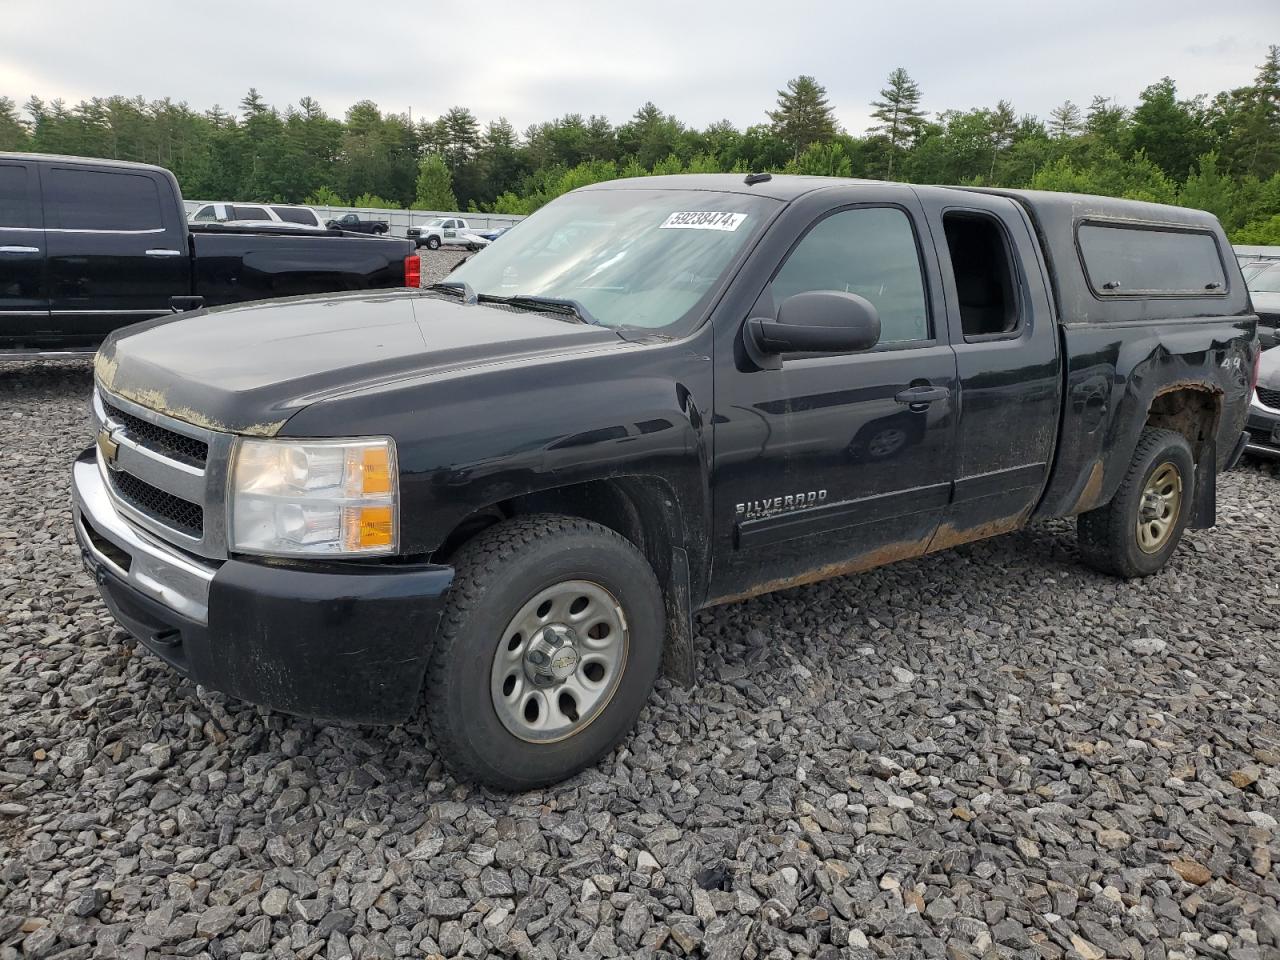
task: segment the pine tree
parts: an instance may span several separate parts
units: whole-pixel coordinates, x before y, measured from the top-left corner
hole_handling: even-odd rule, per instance
[[[1128,111],[1123,107],[1115,104],[1111,98],[1095,95],[1087,112],[1084,126],[1084,130],[1098,148],[1111,150],[1123,154],[1128,152],[1130,133]]]
[[[240,104],[246,118],[254,117],[267,112],[268,108],[260,94],[255,88],[251,87],[246,95],[242,100]]]
[[[505,116],[500,116],[497,121],[493,121],[488,124],[484,137],[484,146],[487,152],[498,149],[514,149],[517,144],[517,135],[514,127]]]
[[[452,177],[449,169],[444,160],[437,154],[429,154],[420,162],[416,188],[415,208],[423,210],[445,212],[451,212],[459,207],[452,189]]]
[[[480,145],[480,133],[478,121],[468,108],[456,106],[449,109],[440,121],[443,125],[447,140],[443,154],[452,174],[456,174],[459,168],[475,155]]]
[[[1222,97],[1228,129],[1224,145],[1229,167],[1237,174],[1251,174],[1264,180],[1280,170],[1280,47],[1274,45],[1269,48],[1267,58],[1259,68],[1254,84],[1248,87],[1232,91]]]
[[[1074,136],[1082,127],[1083,120],[1080,108],[1069,99],[1050,111],[1050,119],[1049,130],[1054,137],[1059,139]]]
[[[7,97],[0,97],[0,150],[9,150],[14,151],[27,149],[29,142],[27,131],[20,119],[14,101]]]
[[[830,142],[837,132],[837,124],[825,90],[812,76],[802,75],[787,82],[786,89],[778,91],[777,110],[767,111],[775,135],[792,149],[794,161],[812,144]]]
[[[872,116],[881,122],[870,130],[886,135],[889,144],[888,177],[892,177],[895,156],[903,146],[915,140],[924,125],[924,113],[919,107],[922,97],[918,84],[911,79],[904,68],[898,67],[889,74],[887,88],[880,90],[880,100],[871,102],[874,109]]]
[[[1000,100],[990,115],[990,131],[992,154],[989,172],[989,181],[994,183],[997,160],[1012,143],[1017,126],[1017,117],[1012,104],[1006,100]]]

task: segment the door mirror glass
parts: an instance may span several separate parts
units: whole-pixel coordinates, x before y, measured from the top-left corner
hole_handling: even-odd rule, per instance
[[[880,341],[881,323],[877,308],[861,295],[831,290],[815,290],[796,294],[783,301],[778,310],[778,319],[754,318],[747,321],[744,340],[749,354],[759,367],[776,368],[778,357],[791,353],[854,353],[871,349]]]

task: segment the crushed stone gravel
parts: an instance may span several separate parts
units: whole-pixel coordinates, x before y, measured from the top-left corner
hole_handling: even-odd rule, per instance
[[[0,957],[394,958],[399,957],[949,958],[1089,958],[1259,960],[1280,955],[1277,818],[1280,814],[1280,467],[1250,461],[1219,480],[1219,526],[1190,534],[1167,570],[1142,582],[1122,583],[1078,566],[1072,526],[1058,521],[926,558],[708,611],[695,620],[700,686],[689,692],[663,681],[624,747],[566,784],[526,795],[503,796],[450,780],[420,722],[389,729],[331,725],[277,715],[194,687],[115,627],[82,569],[69,522],[68,467],[87,437],[88,364],[52,363],[0,367]]]

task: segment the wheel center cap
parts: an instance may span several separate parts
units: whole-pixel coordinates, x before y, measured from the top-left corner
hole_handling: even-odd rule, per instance
[[[563,624],[549,624],[541,629],[529,644],[524,657],[524,668],[527,676],[534,685],[542,687],[561,682],[576,673],[580,659],[577,647],[577,635],[571,628]]]

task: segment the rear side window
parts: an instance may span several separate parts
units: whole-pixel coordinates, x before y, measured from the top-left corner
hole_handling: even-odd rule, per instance
[[[232,207],[232,219],[241,220],[270,221],[271,217],[263,207],[236,205]]]
[[[163,229],[162,207],[157,183],[150,177],[131,173],[52,168],[45,182],[45,202],[47,226],[52,229],[119,231],[149,231]]]
[[[1084,223],[1078,229],[1079,248],[1090,284],[1095,293],[1102,296],[1146,295],[1163,296],[1198,296],[1223,294],[1226,282],[1225,272],[1215,237],[1209,232]]]
[[[281,206],[272,207],[272,209],[284,222],[314,226],[318,225],[317,218],[309,211],[305,209]]]
[[[771,295],[777,303],[796,293],[820,290],[834,290],[857,294],[869,300],[877,309],[881,322],[881,344],[930,340],[923,275],[913,227],[906,213],[893,207],[851,208],[831,215],[818,222],[797,245],[774,278]]]
[[[22,165],[0,165],[0,227],[31,227],[28,191],[28,178],[27,167]]]

